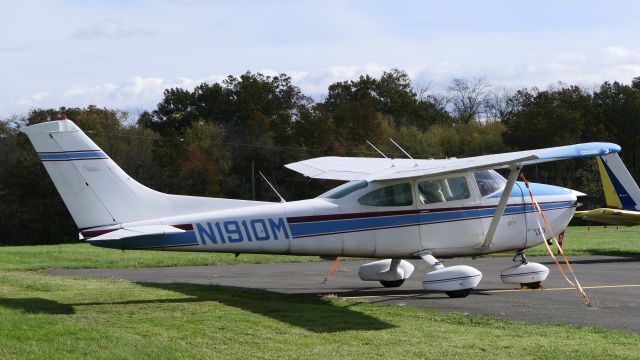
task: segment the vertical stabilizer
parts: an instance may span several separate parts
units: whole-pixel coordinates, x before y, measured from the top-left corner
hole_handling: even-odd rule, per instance
[[[238,200],[171,195],[158,192],[141,185],[129,176],[113,161],[75,124],[68,119],[35,124],[20,130],[28,136],[78,227],[84,229],[183,215],[193,213],[243,207],[264,204],[260,202]]]
[[[640,189],[617,153],[596,157],[605,195],[606,207],[636,211],[640,210]]]

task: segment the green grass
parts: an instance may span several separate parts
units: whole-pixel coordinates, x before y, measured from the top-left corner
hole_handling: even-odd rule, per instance
[[[564,325],[540,325],[501,321],[487,317],[425,310],[395,306],[350,302],[329,298],[322,299],[235,288],[182,284],[138,284],[119,280],[87,279],[56,277],[29,271],[0,271],[0,359],[43,359],[117,358],[128,359],[209,359],[213,358],[270,359],[290,358],[338,359],[363,358],[396,359],[420,358],[563,359],[637,358],[640,353],[640,336],[620,331],[573,327]]]
[[[567,229],[565,238],[563,244],[563,248],[567,254],[572,255],[640,255],[640,226],[630,227],[620,227],[610,226],[606,227],[600,226],[592,226],[591,228],[579,226],[574,226]],[[545,246],[542,244],[531,249],[526,253],[529,255],[547,255],[547,251]]]
[[[555,325],[545,325],[503,321],[488,317],[346,301],[335,298],[322,299],[247,289],[187,284],[163,284],[133,283],[122,280],[89,279],[51,276],[37,270],[56,268],[85,268],[132,267],[258,263],[281,261],[306,261],[317,257],[245,255],[236,258],[231,254],[125,251],[96,248],[86,244],[10,247],[0,248],[0,359],[70,359],[99,358],[103,359],[214,358],[292,358],[339,359],[362,358],[398,359],[417,358],[565,359],[637,358],[640,353],[640,336],[622,331]],[[565,245],[570,254],[638,254],[640,247],[640,228],[594,228],[590,230],[575,227],[568,230]],[[533,249],[532,253],[544,254],[543,249]]]
[[[319,257],[276,255],[265,255],[243,254],[236,258],[233,254],[160,251],[129,250],[125,251],[95,247],[85,243],[73,244],[29,246],[22,246],[0,247],[0,270],[40,270],[58,268],[128,268],[203,265],[244,264],[284,262],[293,262],[319,260]]]

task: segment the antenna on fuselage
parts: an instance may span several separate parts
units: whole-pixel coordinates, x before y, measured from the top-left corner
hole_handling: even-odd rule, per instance
[[[413,160],[414,160],[415,164],[414,167],[415,167],[419,166],[418,162],[407,152],[391,138],[388,139],[398,148],[408,157]]]
[[[366,141],[367,143],[368,144],[384,157],[385,158],[389,158],[383,153],[376,147],[370,142],[368,141]]]
[[[385,158],[391,160],[392,166],[393,168],[395,165],[394,160],[389,158],[376,147],[370,142],[368,141],[366,141],[368,145],[369,145],[373,148]]]
[[[281,204],[282,203],[285,203],[286,201],[278,192],[275,188],[269,181],[261,171],[259,171],[259,173],[261,176],[274,192],[280,199]]]

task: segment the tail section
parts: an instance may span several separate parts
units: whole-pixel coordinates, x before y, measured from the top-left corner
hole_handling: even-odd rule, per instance
[[[129,176],[98,147],[79,127],[69,120],[60,120],[31,125],[20,130],[28,136],[78,227],[84,229],[202,212],[258,205],[265,203],[250,201],[171,195],[158,192],[141,185]]]
[[[606,207],[613,208],[636,211],[640,210],[640,189],[617,153],[613,153],[605,156],[596,157],[605,195]]]

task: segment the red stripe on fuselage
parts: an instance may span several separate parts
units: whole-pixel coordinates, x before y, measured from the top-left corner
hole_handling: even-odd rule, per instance
[[[498,205],[487,205],[483,206],[453,207],[444,208],[424,209],[374,212],[353,213],[307,216],[287,217],[288,223],[299,223],[320,221],[339,220],[378,217],[390,216],[407,215],[425,213],[433,213],[453,211],[476,210],[492,208],[496,208]],[[524,206],[531,206],[531,203],[522,203],[518,204],[508,204],[507,207]],[[567,200],[562,201],[540,202],[540,205],[546,204],[561,203],[567,202]]]

